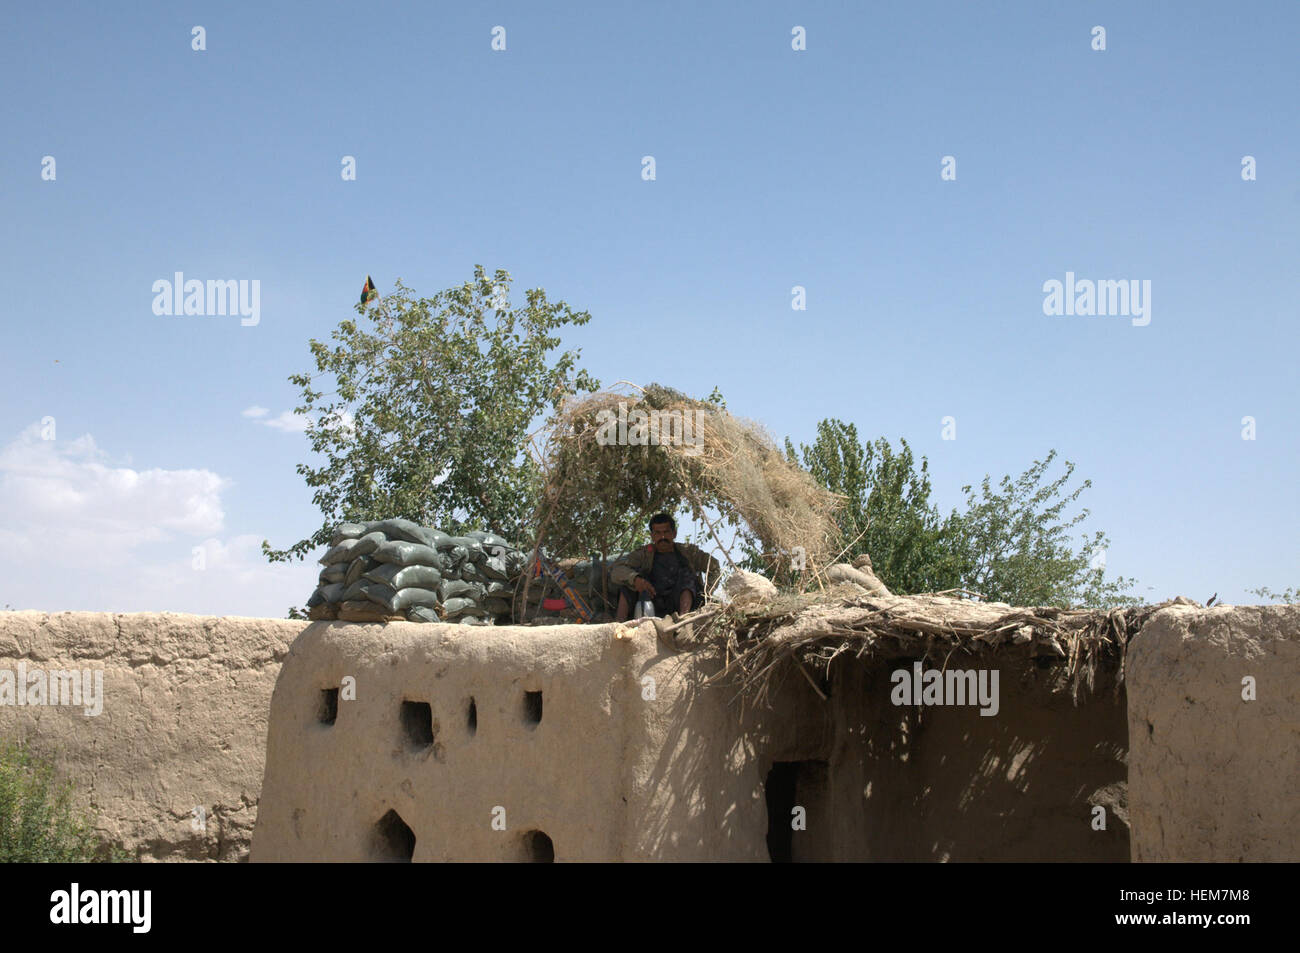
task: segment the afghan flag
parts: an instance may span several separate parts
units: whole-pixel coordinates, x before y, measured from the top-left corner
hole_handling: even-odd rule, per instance
[[[360,304],[364,306],[372,301],[378,300],[379,296],[376,288],[370,276],[368,274],[360,296]]]

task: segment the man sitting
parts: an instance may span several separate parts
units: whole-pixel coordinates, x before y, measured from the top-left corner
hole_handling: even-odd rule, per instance
[[[716,559],[691,544],[675,543],[676,523],[667,513],[659,513],[651,519],[649,525],[652,542],[620,559],[610,569],[610,580],[621,589],[616,619],[625,622],[631,614],[633,604],[648,597],[653,601],[656,615],[683,614],[697,608],[703,601],[701,573],[706,571],[715,579],[720,573],[720,565]]]

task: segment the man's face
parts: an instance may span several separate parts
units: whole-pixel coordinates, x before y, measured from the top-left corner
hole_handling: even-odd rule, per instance
[[[670,523],[658,523],[650,526],[651,538],[657,552],[666,553],[670,552],[674,549],[675,527]]]

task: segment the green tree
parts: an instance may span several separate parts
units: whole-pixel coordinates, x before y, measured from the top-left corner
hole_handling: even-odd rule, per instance
[[[848,500],[839,517],[848,562],[861,553],[870,554],[876,574],[895,592],[910,593],[961,588],[982,594],[987,600],[1022,605],[1087,605],[1101,608],[1140,601],[1123,593],[1134,584],[1132,579],[1104,580],[1105,567],[1093,559],[1109,542],[1101,531],[1075,549],[1071,547],[1071,531],[1090,514],[1086,509],[1064,523],[1063,513],[1092,483],[1086,480],[1066,496],[1061,495],[1076,468],[1067,461],[1065,474],[1047,484],[1042,482],[1057,454],[1055,449],[1014,480],[1006,475],[995,488],[986,475],[978,491],[965,485],[966,510],[942,518],[930,500],[931,486],[925,457],[918,466],[905,439],[896,453],[884,437],[863,446],[854,425],[830,418],[819,424],[816,442],[797,451],[787,439],[786,456],[804,466],[820,483]]]
[[[817,439],[812,446],[801,445],[802,464],[822,485],[847,499],[837,517],[846,550],[841,558],[849,562],[862,553],[870,554],[875,573],[895,592],[936,591],[958,585],[958,575],[951,555],[945,547],[944,527],[936,507],[930,501],[931,488],[927,461],[923,458],[918,469],[907,441],[901,439],[901,449],[896,453],[884,437],[863,446],[854,425],[830,418],[819,423]],[[800,463],[792,443],[786,440],[786,454],[793,462]]]
[[[580,351],[555,352],[561,342],[557,332],[565,326],[587,324],[590,314],[572,311],[563,301],[549,302],[543,289],[528,290],[525,307],[508,307],[509,273],[499,269],[490,280],[481,266],[475,266],[474,280],[421,299],[401,284],[375,306],[355,308],[372,325],[364,330],[355,320],[343,320],[332,334],[335,345],[309,341],[318,374],[297,374],[288,379],[302,388],[302,403],[295,411],[308,417],[307,434],[312,450],[327,457],[325,466],[297,465],[325,517],[320,529],[284,550],[273,550],[265,540],[261,548],[270,561],[289,561],[327,543],[338,522],[399,517],[457,532],[483,527],[511,538],[525,536],[541,483],[536,464],[527,451],[530,424],[569,393],[594,390],[599,384],[577,366]],[[332,378],[332,391],[316,390],[315,379],[322,374]]]
[[[132,858],[119,848],[102,843],[94,833],[94,817],[74,810],[72,784],[56,780],[53,759],[38,757],[22,742],[0,740],[0,863],[126,861]]]
[[[945,524],[946,547],[960,571],[961,587],[981,593],[985,599],[1019,605],[1079,605],[1102,608],[1139,603],[1140,599],[1125,593],[1136,581],[1122,577],[1105,581],[1104,553],[1110,540],[1099,530],[1076,549],[1071,546],[1072,530],[1091,514],[1086,507],[1067,522],[1060,522],[1064,510],[1092,485],[1087,479],[1066,496],[1061,495],[1076,466],[1067,460],[1064,473],[1050,483],[1041,483],[1058,452],[1054,450],[1015,479],[1005,475],[995,489],[986,475],[977,494],[969,484],[962,488],[967,497],[967,512],[953,515]]]

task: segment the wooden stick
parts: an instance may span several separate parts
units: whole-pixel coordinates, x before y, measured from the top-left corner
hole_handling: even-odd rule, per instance
[[[712,609],[704,610],[699,610],[695,613],[689,614],[676,623],[660,630],[661,634],[669,634],[678,630],[696,621],[699,621],[717,614],[723,610],[720,606]]]
[[[827,701],[828,697],[815,682],[804,666],[801,660],[796,657],[794,660],[800,672],[802,673],[814,690],[823,701]]]
[[[735,570],[735,565],[731,558],[729,551],[724,547],[715,527],[704,511],[693,491],[688,490],[691,494],[691,501],[708,527],[711,535],[730,567]]]

